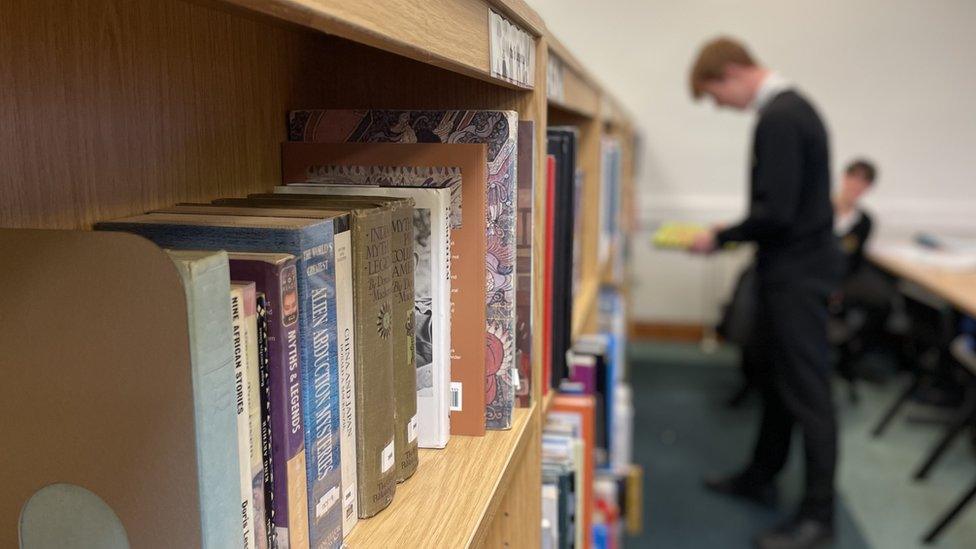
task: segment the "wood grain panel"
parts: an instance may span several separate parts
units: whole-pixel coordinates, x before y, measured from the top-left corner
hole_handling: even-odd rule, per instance
[[[528,455],[527,450],[533,448],[539,436],[539,417],[536,407],[515,410],[512,430],[506,431],[490,431],[483,437],[469,437],[453,436],[445,450],[421,450],[418,470],[407,482],[398,485],[393,504],[373,518],[361,520],[346,541],[350,549],[400,547],[432,547],[445,548],[466,547],[481,544],[491,530],[491,521],[502,502],[519,466]],[[538,457],[533,466],[538,468]]]
[[[514,466],[514,473],[497,512],[491,522],[485,541],[477,546],[489,548],[539,547],[541,542],[541,510],[539,502],[541,491],[541,471],[538,465],[541,461],[541,441],[539,433],[529,434],[527,446],[523,457]],[[539,425],[537,420],[533,425]],[[537,416],[540,411],[536,409]]]
[[[492,108],[519,110],[523,118],[533,119],[540,111],[528,92],[497,86],[348,41],[196,3],[142,0],[39,1],[30,3],[0,0],[0,71],[8,80],[0,89],[0,197],[0,226],[74,228],[183,201],[200,201],[269,189],[280,180],[279,143],[285,138],[285,113],[290,109],[307,107]]]

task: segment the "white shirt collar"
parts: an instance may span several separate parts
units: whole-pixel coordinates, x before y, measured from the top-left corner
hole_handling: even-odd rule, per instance
[[[759,112],[769,104],[773,98],[791,87],[791,83],[776,72],[769,72],[762,81],[750,107],[755,111]]]

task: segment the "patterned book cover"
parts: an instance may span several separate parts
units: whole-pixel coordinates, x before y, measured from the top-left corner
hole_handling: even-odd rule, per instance
[[[486,301],[489,328],[486,359],[486,427],[493,429],[510,429],[515,396],[513,379],[517,374],[515,359],[515,304],[517,168],[517,113],[512,111],[419,110],[302,110],[289,112],[288,129],[290,141],[327,142],[466,143],[485,143],[488,147],[488,177],[485,190],[488,202],[487,254],[486,261],[489,285]]]
[[[241,487],[239,469],[237,426],[230,300],[230,280],[225,252],[168,251],[183,281],[186,294],[194,403],[198,464],[200,508],[204,548],[240,547],[243,539],[241,516]]]
[[[300,407],[292,408],[290,395],[301,393],[298,347],[298,312],[297,276],[295,258],[291,254],[229,252],[230,273],[233,280],[254,282],[256,290],[260,297],[256,302],[259,323],[258,338],[262,393],[262,444],[265,480],[266,519],[272,525],[268,531],[269,545],[273,547],[279,536],[284,542],[276,545],[288,545],[289,533],[289,485],[306,485],[304,438]],[[304,491],[300,491],[301,509],[307,509],[304,499]]]
[[[259,373],[260,409],[261,420],[260,433],[261,452],[265,511],[263,516],[265,537],[264,546],[273,549],[277,547],[274,516],[273,455],[271,436],[271,412],[270,377],[269,368],[270,360],[268,334],[269,330],[268,303],[267,295],[262,292],[257,292],[255,301]]]
[[[345,216],[336,216],[330,220],[220,215],[174,214],[147,214],[99,224],[96,228],[129,232],[141,235],[164,247],[191,249],[226,249],[230,251],[253,251],[290,253],[296,257],[299,310],[299,336],[301,356],[301,395],[302,415],[305,428],[307,491],[308,540],[315,547],[339,547],[342,541],[341,533],[339,447],[338,365],[335,355],[335,320],[329,321],[329,298],[334,296],[334,265],[331,259],[333,235],[336,228],[347,222]]]
[[[287,142],[282,144],[282,179],[286,189],[298,185],[327,184],[335,189],[347,187],[354,193],[365,185],[383,188],[451,188],[450,273],[447,343],[449,355],[449,413],[450,435],[483,436],[485,432],[485,342],[469,337],[474,333],[485,333],[490,342],[493,338],[486,322],[486,217],[487,145],[482,143],[327,143]],[[418,412],[421,418],[418,438],[420,447],[444,447],[448,435],[433,437],[439,430],[426,428],[436,424],[424,410],[433,412],[423,396],[418,401]],[[418,298],[417,336],[422,342],[424,327],[421,321],[431,313]],[[426,362],[418,358],[418,378],[422,379],[420,370]],[[438,334],[437,321],[430,327]],[[435,301],[433,314],[440,315]],[[462,203],[464,211],[463,218],[458,208]],[[438,370],[434,352],[434,371]],[[428,339],[438,340],[436,334]]]
[[[532,303],[533,299],[532,283],[533,277],[533,206],[535,195],[535,165],[534,161],[535,137],[535,123],[531,121],[518,121],[518,141],[520,162],[518,168],[516,297],[516,361],[518,368],[518,386],[516,392],[519,406],[528,407],[531,403],[533,315]]]
[[[450,303],[450,210],[451,190],[442,188],[386,188],[308,184],[295,184],[275,188],[277,194],[369,195],[381,197],[408,198],[414,200],[411,253],[401,256],[410,260],[413,276],[413,290],[404,295],[404,305],[408,304],[415,335],[415,348],[416,376],[414,397],[417,402],[416,425],[399,425],[406,430],[405,434],[398,433],[398,444],[402,435],[407,437],[406,443],[414,443],[424,448],[442,448],[446,446],[450,433],[450,332],[451,326]],[[398,393],[408,380],[397,381]]]

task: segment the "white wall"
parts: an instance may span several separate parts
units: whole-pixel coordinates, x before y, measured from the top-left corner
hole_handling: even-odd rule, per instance
[[[969,0],[739,0],[528,0],[558,37],[634,113],[645,138],[641,178],[642,212],[646,228],[663,219],[726,220],[740,215],[745,208],[746,160],[753,120],[750,115],[718,111],[708,103],[694,104],[688,96],[687,69],[701,42],[719,34],[735,35],[748,43],[759,60],[795,82],[819,107],[831,131],[834,174],[853,156],[864,154],[876,160],[881,170],[880,186],[868,202],[881,222],[881,234],[900,235],[922,227],[932,230],[976,231],[976,31],[976,2]],[[635,313],[639,318],[666,321],[707,322],[715,318],[718,303],[736,263],[734,259],[701,260],[650,250],[645,236],[635,241]]]

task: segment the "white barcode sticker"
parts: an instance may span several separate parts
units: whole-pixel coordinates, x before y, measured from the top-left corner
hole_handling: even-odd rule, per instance
[[[381,457],[381,473],[385,473],[390,470],[395,461],[394,442],[392,439],[384,449],[383,449]]]
[[[450,391],[451,389],[451,394],[450,411],[454,412],[458,412],[462,410],[462,382],[451,382]]]
[[[326,514],[335,504],[339,499],[339,491],[338,487],[334,487],[321,497],[316,504],[316,517],[320,517]]]
[[[413,442],[417,439],[419,424],[418,418],[416,413],[411,419],[407,427],[407,432],[408,442]]]

